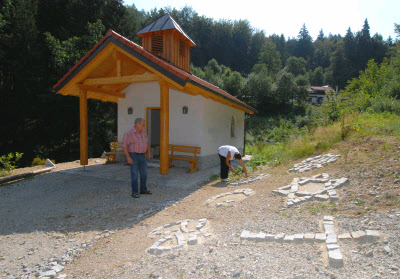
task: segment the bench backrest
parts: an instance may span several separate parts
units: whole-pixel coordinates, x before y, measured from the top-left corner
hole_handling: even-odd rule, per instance
[[[182,145],[177,145],[169,144],[169,150],[171,153],[172,156],[174,152],[189,153],[195,154],[194,155],[194,159],[196,156],[196,154],[200,154],[201,147],[188,146]]]
[[[120,142],[110,142],[110,148],[111,152],[115,152],[120,149],[123,149],[122,143]]]

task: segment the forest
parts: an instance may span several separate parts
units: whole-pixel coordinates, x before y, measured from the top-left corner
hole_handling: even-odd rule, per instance
[[[197,45],[191,49],[191,73],[219,87],[257,109],[259,116],[274,116],[297,115],[301,118],[309,112],[303,101],[307,99],[307,87],[328,85],[340,92],[355,87],[360,88],[355,79],[368,69],[387,67],[391,80],[382,89],[382,96],[399,102],[399,23],[393,23],[398,38],[384,38],[379,34],[371,34],[368,19],[361,23],[361,30],[344,30],[344,34],[325,34],[322,29],[316,39],[311,37],[306,26],[301,26],[297,38],[286,38],[284,34],[268,34],[252,27],[247,19],[235,21],[214,19],[198,15],[191,7],[187,6],[179,10],[169,7],[147,11],[138,11],[134,4],[128,7],[122,0],[0,0],[0,155],[18,152],[24,154],[17,164],[28,167],[35,158],[49,158],[58,162],[77,160],[79,156],[79,98],[58,95],[53,92],[52,87],[83,56],[111,29],[136,43],[141,44],[140,38],[134,33],[166,13],[170,14]],[[116,140],[116,120],[117,104],[88,100],[89,157],[98,157],[107,150],[110,142]],[[361,91],[355,90],[354,95],[359,95]]]

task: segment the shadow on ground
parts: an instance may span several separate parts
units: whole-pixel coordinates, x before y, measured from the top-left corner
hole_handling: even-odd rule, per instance
[[[0,189],[0,235],[6,235],[16,233],[30,233],[36,231],[50,231],[65,232],[117,230],[133,225],[145,217],[150,216],[196,191],[210,179],[212,175],[218,173],[218,167],[186,174],[186,168],[169,168],[169,175],[160,175],[158,166],[150,162],[148,172],[148,189],[152,191],[153,195],[143,195],[138,199],[131,198],[130,175],[129,166],[119,163],[114,164],[102,164],[50,172],[5,186]]]

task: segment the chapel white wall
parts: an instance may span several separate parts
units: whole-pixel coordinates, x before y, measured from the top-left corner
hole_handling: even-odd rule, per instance
[[[170,88],[169,93],[169,144],[196,146],[201,147],[201,157],[212,155],[217,155],[217,149],[222,145],[231,145],[237,147],[242,154],[244,143],[244,123],[245,113],[239,110],[203,97],[199,95],[192,95]],[[122,142],[124,133],[133,127],[135,118],[141,117],[146,120],[146,107],[160,107],[160,86],[158,82],[148,82],[146,83],[136,83],[132,84],[124,90],[126,98],[119,98],[118,101],[117,141]],[[231,118],[234,117],[235,123],[235,136],[231,138]],[[183,115],[182,108],[188,106],[188,113]],[[133,107],[133,115],[128,115],[128,108]]]
[[[244,124],[245,114],[244,112],[229,106],[208,99],[204,99],[203,129],[204,133],[203,136],[205,155],[216,154],[219,147],[223,145],[228,145],[235,146],[242,154],[244,146]],[[234,132],[234,137],[231,137],[231,120],[233,116],[234,118],[235,127]]]

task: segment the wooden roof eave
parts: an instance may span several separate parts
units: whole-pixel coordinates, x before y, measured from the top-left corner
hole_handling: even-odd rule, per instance
[[[205,97],[221,103],[227,105],[245,112],[251,114],[257,113],[257,111],[253,108],[249,106],[245,106],[239,102],[235,102],[231,99],[229,99],[223,95],[204,86],[192,80],[188,80],[188,85],[185,87],[189,89],[193,92],[196,91],[201,95]]]
[[[228,99],[214,92],[212,92],[208,89],[206,89],[200,85],[195,85],[192,81],[187,83],[186,87],[187,93],[194,95],[198,94],[208,99],[210,99],[216,102],[218,102],[234,108],[245,112],[250,114],[254,114],[256,112],[255,111],[245,107],[243,105],[235,103]]]
[[[250,114],[257,112],[255,109],[239,101],[237,102],[224,96],[224,95],[180,74],[180,73],[168,70],[162,66],[162,62],[157,62],[134,50],[130,46],[119,40],[113,36],[108,36],[92,51],[64,76],[59,83],[55,85],[54,90],[58,93],[65,95],[79,96],[80,90],[78,84],[82,84],[92,69],[100,65],[108,55],[115,55],[115,48],[118,47],[118,51],[122,53],[140,65],[153,75],[157,75],[159,79],[167,82],[173,88],[194,95],[199,94],[205,97],[230,106],[246,112]],[[104,100],[104,94],[90,94],[93,99]],[[118,98],[111,96],[110,99],[117,103]]]

